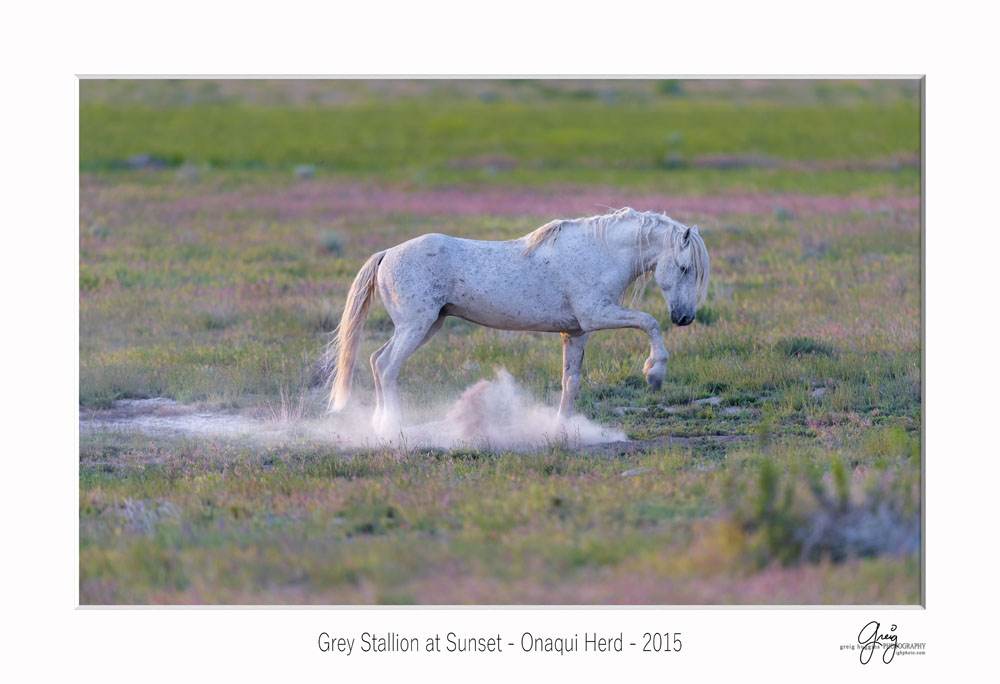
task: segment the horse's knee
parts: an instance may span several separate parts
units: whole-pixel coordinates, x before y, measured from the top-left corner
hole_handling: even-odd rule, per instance
[[[643,317],[644,331],[648,335],[659,335],[662,333],[660,325],[656,318],[650,314],[643,312]]]

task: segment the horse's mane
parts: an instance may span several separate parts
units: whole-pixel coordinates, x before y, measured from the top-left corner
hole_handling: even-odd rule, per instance
[[[525,254],[529,254],[543,245],[553,243],[563,228],[584,229],[601,244],[606,246],[608,231],[628,221],[635,221],[639,229],[636,234],[637,246],[647,245],[651,229],[658,225],[664,225],[672,229],[669,240],[673,250],[680,247],[679,236],[688,227],[661,213],[636,211],[628,206],[606,214],[574,219],[556,219],[545,224],[525,236]],[[693,231],[690,235],[690,243],[692,250],[692,263],[695,273],[699,304],[703,303],[707,295],[710,265],[707,249],[700,235]],[[641,299],[652,272],[638,273],[637,286],[633,290],[630,306]]]

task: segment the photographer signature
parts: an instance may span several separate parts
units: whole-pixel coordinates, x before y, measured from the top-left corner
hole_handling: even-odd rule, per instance
[[[890,663],[895,655],[897,644],[896,625],[892,624],[887,633],[880,633],[882,627],[878,621],[873,620],[864,626],[859,633],[857,642],[861,645],[860,660],[861,664],[867,664],[871,659],[872,655],[877,647],[883,649],[882,661],[886,664]]]

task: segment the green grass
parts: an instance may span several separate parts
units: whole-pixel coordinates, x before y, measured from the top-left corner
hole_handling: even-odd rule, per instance
[[[289,172],[295,164],[315,164],[318,173],[436,185],[473,182],[524,185],[595,183],[678,192],[763,191],[830,193],[914,191],[920,178],[912,163],[895,170],[822,166],[823,162],[860,163],[902,158],[914,160],[919,156],[919,110],[915,91],[910,97],[856,101],[843,86],[836,97],[807,102],[754,100],[737,103],[716,98],[657,96],[620,100],[539,95],[532,98],[470,98],[451,93],[435,98],[405,97],[372,101],[369,97],[343,106],[276,107],[248,102],[211,101],[197,106],[145,106],[132,100],[85,97],[80,113],[80,164],[83,171],[106,171],[125,168],[130,156],[148,153],[170,167],[188,162],[220,169]],[[820,164],[810,170],[774,168],[701,169],[702,159],[715,155]]]
[[[530,595],[540,602],[629,602],[628,581],[651,585],[639,600],[665,603],[704,602],[699,585],[716,582],[720,590],[707,602],[914,601],[913,563],[870,559],[821,568],[828,581],[856,577],[877,568],[896,580],[890,594],[880,585],[860,585],[849,591],[820,583],[798,593],[761,594],[751,579],[761,574],[759,537],[739,533],[722,513],[733,504],[732,481],[750,481],[773,461],[737,453],[720,463],[683,449],[588,457],[556,449],[532,454],[498,453],[469,455],[417,451],[405,458],[382,452],[363,452],[348,458],[321,447],[261,449],[229,442],[205,451],[196,444],[132,441],[128,444],[86,444],[81,454],[81,588],[85,602],[306,602],[519,601]],[[793,582],[815,573],[811,568],[764,568]],[[838,457],[872,473],[869,457],[859,450]],[[778,459],[793,459],[802,445],[790,444]],[[622,478],[622,470],[645,467],[641,475]]]
[[[185,160],[237,167],[280,166],[309,162],[347,171],[383,171],[397,167],[434,166],[490,154],[503,154],[517,161],[538,162],[554,168],[585,163],[639,167],[663,165],[669,150],[686,157],[712,154],[761,155],[790,160],[863,160],[918,153],[919,113],[915,107],[902,105],[853,107],[733,106],[680,100],[645,106],[615,106],[584,102],[569,107],[513,103],[400,101],[396,103],[331,109],[284,109],[242,106],[163,109],[84,104],[81,110],[81,164],[84,169],[108,168],[134,154],[149,153],[175,164]]]

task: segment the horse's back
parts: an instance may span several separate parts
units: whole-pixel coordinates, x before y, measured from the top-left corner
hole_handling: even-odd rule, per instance
[[[518,257],[523,249],[517,245],[518,241],[487,241],[459,238],[438,233],[428,233],[407,241],[388,250],[382,264],[388,268],[435,275],[435,279],[463,278],[470,269],[477,271],[495,266],[508,270],[520,266]]]

